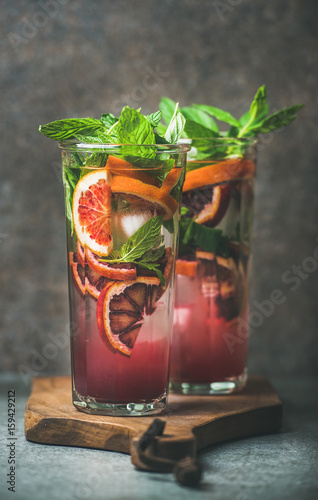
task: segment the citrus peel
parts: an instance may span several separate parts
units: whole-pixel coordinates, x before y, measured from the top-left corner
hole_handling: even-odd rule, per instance
[[[157,179],[146,172],[143,169],[136,167],[131,163],[125,160],[109,154],[105,168],[108,171],[115,175],[118,175],[139,180],[145,183],[150,185],[159,186],[159,183]]]
[[[234,179],[253,178],[255,171],[255,164],[252,160],[234,159],[230,159],[192,170],[186,173],[186,176],[183,188],[184,192],[202,187],[216,184]]]

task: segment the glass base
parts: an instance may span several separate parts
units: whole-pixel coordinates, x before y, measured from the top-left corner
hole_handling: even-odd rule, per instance
[[[80,396],[76,391],[73,391],[73,404],[79,411],[90,414],[110,416],[147,416],[161,413],[166,408],[166,393],[157,399],[150,402],[126,403],[121,403],[103,402],[97,401],[93,398]]]
[[[170,382],[169,389],[170,387],[170,392],[177,394],[190,395],[215,395],[230,394],[242,390],[246,384],[248,377],[248,372],[247,367],[240,376],[228,378],[223,381],[207,383],[174,382]]]

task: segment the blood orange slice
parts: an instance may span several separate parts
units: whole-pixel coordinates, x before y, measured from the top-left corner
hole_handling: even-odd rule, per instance
[[[93,298],[97,300],[98,299],[101,292],[109,281],[109,279],[103,276],[91,269],[86,264],[85,269],[85,291],[89,293]]]
[[[86,261],[90,269],[94,271],[100,275],[114,280],[134,280],[137,274],[135,265],[130,263],[124,263],[112,264],[105,262],[100,262],[98,256],[86,248],[85,251]]]
[[[137,179],[116,175],[115,175],[112,182],[111,191],[115,194],[120,194],[133,204],[135,200],[135,203],[140,210],[144,205],[144,209],[151,207],[156,210],[157,215],[162,215],[164,220],[171,219],[177,209],[177,202],[170,194],[154,186],[145,183]]]
[[[110,175],[105,169],[101,169],[89,173],[82,177],[75,188],[73,198],[73,218],[76,234],[81,245],[88,248],[97,255],[107,255],[112,251],[113,245],[110,220],[111,214],[111,191],[109,183]]]
[[[200,224],[205,224],[205,225],[214,227],[221,221],[225,214],[229,205],[231,197],[231,188],[229,184],[221,185],[214,186],[212,196],[212,201],[206,205],[200,212],[196,218],[195,221]]]
[[[112,284],[108,284],[100,294],[97,305],[97,321],[101,337],[105,344],[118,352],[127,356],[131,355],[134,346],[143,323],[144,315],[151,315],[155,309],[160,282],[158,278],[150,277],[139,277],[133,282],[126,281],[122,282],[112,282]]]
[[[83,266],[80,261],[82,258],[78,252],[77,253],[69,252],[69,262],[72,269],[72,273],[74,282],[77,289],[81,296],[84,297],[87,291],[94,299],[97,300],[101,291],[105,288],[106,284],[110,281],[106,277],[102,276],[98,273],[91,269],[87,264]]]

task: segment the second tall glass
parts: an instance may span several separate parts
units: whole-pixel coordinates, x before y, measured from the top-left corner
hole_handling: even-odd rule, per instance
[[[255,170],[255,140],[217,139],[190,139],[192,150],[188,153],[187,170],[183,191],[181,214],[179,256],[176,267],[177,271],[176,296],[170,370],[171,388],[174,392],[188,394],[211,394],[230,393],[243,387],[247,379],[248,321],[248,283],[253,207],[253,181]]]

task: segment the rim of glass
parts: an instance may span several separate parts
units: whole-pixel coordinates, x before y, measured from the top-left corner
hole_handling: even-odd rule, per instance
[[[156,148],[156,152],[161,153],[167,153],[171,154],[176,153],[185,153],[191,150],[191,146],[186,144],[117,144],[113,144],[107,143],[103,144],[97,143],[84,143],[74,140],[68,141],[62,141],[58,143],[58,148],[73,151],[82,151],[100,150],[104,152],[111,151],[116,151],[120,152],[124,146],[128,146],[134,148]]]
[[[260,141],[255,137],[251,138],[241,137],[243,138],[237,137],[202,137],[204,138],[196,137],[191,138],[183,138],[179,139],[178,144],[187,145],[185,144],[191,145],[193,141],[198,141],[210,143],[219,143],[220,145],[227,144],[236,144],[249,145],[254,146]]]

